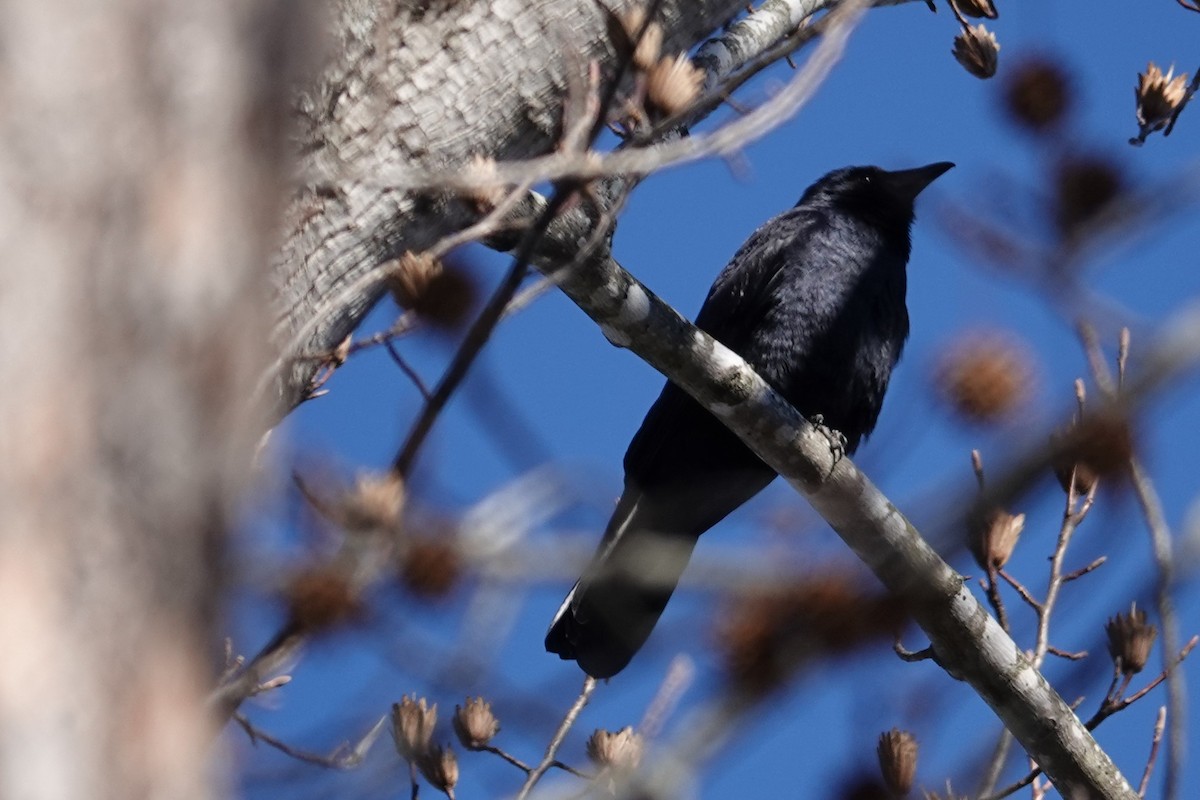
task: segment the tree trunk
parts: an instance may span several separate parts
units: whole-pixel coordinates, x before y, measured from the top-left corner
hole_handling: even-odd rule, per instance
[[[212,725],[204,701],[213,681],[214,624],[225,530],[246,477],[256,426],[247,401],[264,359],[266,273],[283,185],[288,72],[286,36],[301,16],[295,3],[242,0],[41,0],[0,3],[0,240],[6,261],[0,277],[0,357],[6,380],[0,395],[0,592],[0,638],[6,649],[0,676],[0,796],[12,798],[199,798],[213,795]]]
[[[525,158],[552,150],[561,130],[568,83],[581,81],[591,60],[599,61],[602,76],[612,72],[614,57],[599,0],[494,0],[490,2],[410,1],[387,4],[363,0],[345,0],[340,27],[342,46],[316,87],[301,100],[303,173],[308,185],[298,194],[287,213],[284,243],[275,265],[280,318],[273,337],[283,357],[270,377],[281,414],[302,401],[319,364],[292,356],[330,352],[356,325],[380,294],[378,284],[364,279],[377,265],[406,251],[425,249],[470,221],[471,212],[447,193],[404,191],[371,179],[394,165],[459,171],[477,154],[504,160]],[[663,52],[677,52],[693,45],[745,5],[731,0],[663,0],[658,15],[667,33]],[[628,2],[609,2],[614,10],[632,5]]]

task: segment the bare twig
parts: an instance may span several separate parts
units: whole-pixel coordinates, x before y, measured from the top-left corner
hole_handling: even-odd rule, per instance
[[[323,755],[292,746],[252,724],[243,714],[237,713],[233,718],[245,731],[253,743],[262,742],[299,761],[331,769],[347,770],[358,768],[384,728],[387,717],[383,717],[352,747],[349,742],[340,743],[329,755]]]
[[[1150,752],[1144,772],[1138,788],[1139,797],[1145,797],[1149,781],[1153,771],[1166,722],[1167,706],[1160,706],[1153,732]]]
[[[400,355],[393,342],[389,340],[384,342],[387,352],[394,362],[406,376],[410,379],[426,402],[430,401],[431,397],[429,389],[415,369]]]
[[[1156,568],[1155,602],[1163,634],[1163,651],[1169,655],[1179,649],[1179,627],[1171,594],[1174,566],[1172,539],[1158,494],[1138,458],[1132,457],[1129,463],[1130,478],[1149,531]],[[1186,698],[1182,675],[1167,667],[1167,689],[1170,718],[1167,740],[1163,796],[1167,800],[1172,800],[1177,796],[1179,779],[1186,747]]]
[[[648,740],[654,738],[661,730],[665,721],[695,678],[695,666],[691,659],[681,654],[673,659],[658,691],[647,709],[639,726],[639,731]]]
[[[549,744],[542,760],[528,775],[526,780],[518,794],[516,800],[525,800],[536,784],[549,768],[556,763],[556,755],[570,729],[587,703],[595,689],[597,681],[589,675],[584,681],[582,690],[564,717]]]

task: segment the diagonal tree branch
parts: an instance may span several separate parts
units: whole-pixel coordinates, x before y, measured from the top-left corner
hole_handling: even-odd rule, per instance
[[[826,438],[812,427],[735,354],[689,323],[605,255],[579,267],[553,274],[558,286],[595,321],[613,344],[630,349],[691,394],[717,416],[799,491],[892,592],[907,603],[914,617],[929,636],[938,661],[952,676],[969,682],[1066,797],[1133,799],[1136,794],[1071,710],[964,585],[964,580],[931,549],[901,511],[846,459],[835,460]]]

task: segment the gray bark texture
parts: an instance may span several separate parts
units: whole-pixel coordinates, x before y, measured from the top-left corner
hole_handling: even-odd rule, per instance
[[[215,623],[225,531],[246,480],[256,430],[247,401],[265,358],[266,273],[288,170],[284,162],[289,103],[286,35],[297,15],[293,3],[251,0],[15,0],[0,3],[0,279],[0,359],[6,378],[0,397],[0,637],[5,651],[0,683],[0,798],[202,798],[223,794],[211,761],[215,733],[205,700],[214,679]]]
[[[270,380],[279,413],[285,413],[303,399],[320,362],[293,356],[327,353],[349,334],[381,293],[378,285],[362,280],[372,269],[406,251],[421,251],[470,222],[473,213],[447,193],[402,191],[371,179],[395,166],[458,171],[478,154],[501,161],[526,158],[552,151],[562,129],[568,84],[581,82],[591,60],[598,61],[602,75],[611,75],[615,57],[598,0],[492,0],[484,2],[348,0],[343,6],[340,27],[341,46],[317,84],[300,100],[302,172],[306,184],[287,210],[283,245],[274,266],[279,316],[273,338],[282,358]],[[678,52],[695,44],[744,6],[734,0],[663,0],[658,13],[666,32],[665,52]],[[611,1],[607,6],[618,11],[632,3]]]

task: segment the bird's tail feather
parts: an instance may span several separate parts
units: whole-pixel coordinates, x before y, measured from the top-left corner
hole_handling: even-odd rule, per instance
[[[654,514],[642,499],[625,496],[621,500],[595,556],[558,611],[546,636],[546,649],[565,659],[574,659],[585,672],[596,678],[611,677],[625,667],[649,636],[673,592],[688,562],[696,541],[696,535],[674,535],[655,528]]]

